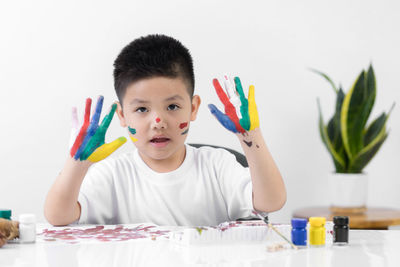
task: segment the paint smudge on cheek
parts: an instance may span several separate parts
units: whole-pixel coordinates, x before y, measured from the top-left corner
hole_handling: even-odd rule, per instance
[[[129,131],[132,135],[136,134],[136,129],[132,128],[129,126],[128,127]]]
[[[133,135],[137,134],[136,133],[136,129],[132,128],[129,126],[128,125],[129,132]],[[131,142],[135,142],[139,140],[138,139],[132,136],[130,136],[130,139],[133,141]]]
[[[189,129],[190,128],[186,129],[183,133],[182,131],[181,135],[184,135],[188,133]]]
[[[187,127],[188,123],[186,122],[182,123],[179,125],[180,130],[181,129],[182,129],[186,127]]]

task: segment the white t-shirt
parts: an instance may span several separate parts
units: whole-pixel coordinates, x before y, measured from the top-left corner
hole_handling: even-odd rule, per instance
[[[210,147],[195,148],[186,144],[186,156],[180,167],[172,172],[163,173],[156,172],[147,166],[140,156],[137,150],[127,153],[115,158],[109,158],[94,165],[90,168],[82,184],[78,200],[81,206],[81,215],[78,223],[95,224],[115,224],[154,223],[158,225],[183,225],[187,226],[216,225],[222,222],[241,218],[250,217],[253,209],[252,198],[252,186],[249,169],[239,164],[233,154],[223,149],[217,149]]]

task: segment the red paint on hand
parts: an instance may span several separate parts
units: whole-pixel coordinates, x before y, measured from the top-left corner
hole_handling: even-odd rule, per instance
[[[160,118],[157,117],[156,120],[157,124],[158,123],[161,121]]]
[[[185,128],[188,124],[187,122],[186,122],[182,123],[179,125],[180,130],[181,129]]]
[[[74,143],[70,151],[70,155],[74,158],[75,154],[81,145],[86,135],[87,128],[89,127],[90,121],[90,113],[92,100],[91,98],[87,98],[86,101],[84,119],[84,121],[82,126],[77,137],[76,138]]]
[[[217,94],[222,103],[224,104],[225,108],[225,113],[234,123],[238,132],[242,133],[246,132],[240,124],[239,119],[236,113],[236,110],[232,103],[229,100],[229,99],[219,83],[218,79],[213,79],[213,84]]]

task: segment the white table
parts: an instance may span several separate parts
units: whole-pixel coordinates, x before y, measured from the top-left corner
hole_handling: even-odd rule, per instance
[[[149,239],[142,239],[113,242],[80,242],[73,244],[62,242],[55,242],[39,240],[33,244],[23,244],[9,243],[0,249],[0,266],[66,266],[70,267],[79,266],[179,266],[292,266],[300,267],[305,266],[317,267],[330,266],[336,266],[340,267],[349,266],[375,267],[382,266],[400,266],[400,230],[350,230],[350,246],[342,247],[328,245],[322,248],[308,248],[297,250],[289,249],[277,252],[267,252],[265,243],[247,244],[220,244],[181,246],[164,239],[153,240]],[[37,227],[39,234],[46,225],[41,225]]]

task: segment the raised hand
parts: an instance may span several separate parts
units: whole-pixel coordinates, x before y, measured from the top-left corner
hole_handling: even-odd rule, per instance
[[[253,130],[259,127],[259,120],[258,113],[255,101],[254,87],[252,84],[249,88],[248,99],[246,99],[239,76],[234,78],[236,91],[232,89],[227,76],[225,76],[225,91],[221,86],[217,79],[213,79],[213,84],[218,96],[225,108],[225,114],[220,111],[214,104],[209,104],[208,106],[211,112],[226,129],[234,133],[240,133],[244,134],[245,132]],[[240,102],[240,112],[241,118],[239,119],[236,109],[238,106],[238,102]]]
[[[92,162],[97,162],[107,157],[126,142],[126,137],[120,137],[110,143],[105,144],[105,135],[108,128],[114,115],[117,105],[114,103],[111,107],[110,111],[103,119],[100,126],[98,125],[104,100],[104,96],[99,96],[95,111],[89,123],[91,103],[92,102],[90,98],[86,99],[86,104],[83,124],[79,130],[77,128],[78,122],[76,109],[73,109],[72,114],[72,122],[74,130],[74,134],[76,137],[70,150],[70,155],[76,160],[88,160]]]

